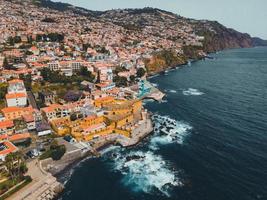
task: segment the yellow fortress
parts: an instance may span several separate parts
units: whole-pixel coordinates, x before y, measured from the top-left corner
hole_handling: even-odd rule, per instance
[[[60,136],[70,135],[74,137],[78,141],[89,141],[96,138],[103,137],[116,133],[127,137],[131,137],[131,131],[136,123],[140,120],[142,120],[142,104],[141,100],[117,100],[112,97],[108,97],[96,100],[95,100],[94,104],[96,108],[103,110],[103,114],[99,116],[95,114],[90,115],[85,118],[79,119],[72,121],[69,116],[63,118],[55,119],[51,121],[51,125],[56,134]]]

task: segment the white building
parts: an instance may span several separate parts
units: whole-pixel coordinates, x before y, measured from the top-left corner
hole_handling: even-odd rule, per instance
[[[7,83],[9,84],[8,89],[8,94],[19,93],[26,93],[26,89],[22,80],[16,79],[12,80]]]
[[[27,96],[26,89],[22,80],[16,79],[15,79],[8,82],[9,86],[8,87],[8,93],[6,94],[6,98],[7,106],[10,107],[23,107],[27,105]]]
[[[23,107],[27,105],[27,97],[26,93],[12,93],[10,94],[6,94],[6,98],[7,106],[10,107]]]

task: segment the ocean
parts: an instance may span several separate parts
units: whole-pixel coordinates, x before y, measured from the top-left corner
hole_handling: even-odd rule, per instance
[[[267,200],[267,48],[259,48],[226,50],[212,55],[214,59],[197,61],[190,66],[183,66],[164,74],[152,78],[149,80],[166,94],[163,102],[159,103],[148,100],[144,102],[146,108],[154,113],[153,118],[155,126],[154,133],[137,146],[129,149],[123,149],[119,147],[113,147],[106,149],[101,158],[94,158],[83,161],[64,177],[65,183],[65,189],[58,199],[67,200],[185,200]]]

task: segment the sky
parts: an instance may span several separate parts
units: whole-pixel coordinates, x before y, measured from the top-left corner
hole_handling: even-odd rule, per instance
[[[252,36],[260,37],[267,40],[267,0],[53,0],[69,3],[78,6],[86,8],[92,10],[105,10],[121,8],[136,8],[151,7],[158,8],[172,12],[180,15],[186,17],[197,19],[201,19],[216,20],[229,28],[233,28],[239,31],[248,33]]]

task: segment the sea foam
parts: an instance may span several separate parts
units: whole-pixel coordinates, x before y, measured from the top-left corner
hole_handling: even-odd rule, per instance
[[[193,95],[191,96],[199,96],[205,94],[197,89],[191,88],[186,89],[188,90],[183,90],[183,95],[189,96]]]
[[[155,115],[153,115],[154,128],[155,136],[151,139],[149,147],[154,150],[158,149],[160,145],[164,145],[172,143],[184,144],[183,143],[186,137],[190,132],[188,131],[192,129],[192,127],[188,124],[186,123],[181,121],[177,121],[167,116]]]
[[[166,89],[163,91],[170,93],[177,93],[177,91],[172,89]]]
[[[122,180],[123,183],[131,188],[136,192],[140,192],[151,193],[155,192],[155,190],[159,191],[167,196],[170,196],[169,191],[170,193],[171,188],[175,186],[181,186],[182,184],[177,175],[178,171],[171,169],[171,165],[164,161],[162,157],[158,155],[151,151],[131,151],[125,155],[123,154],[117,154],[117,157],[115,159],[115,169],[121,172],[124,176]]]

